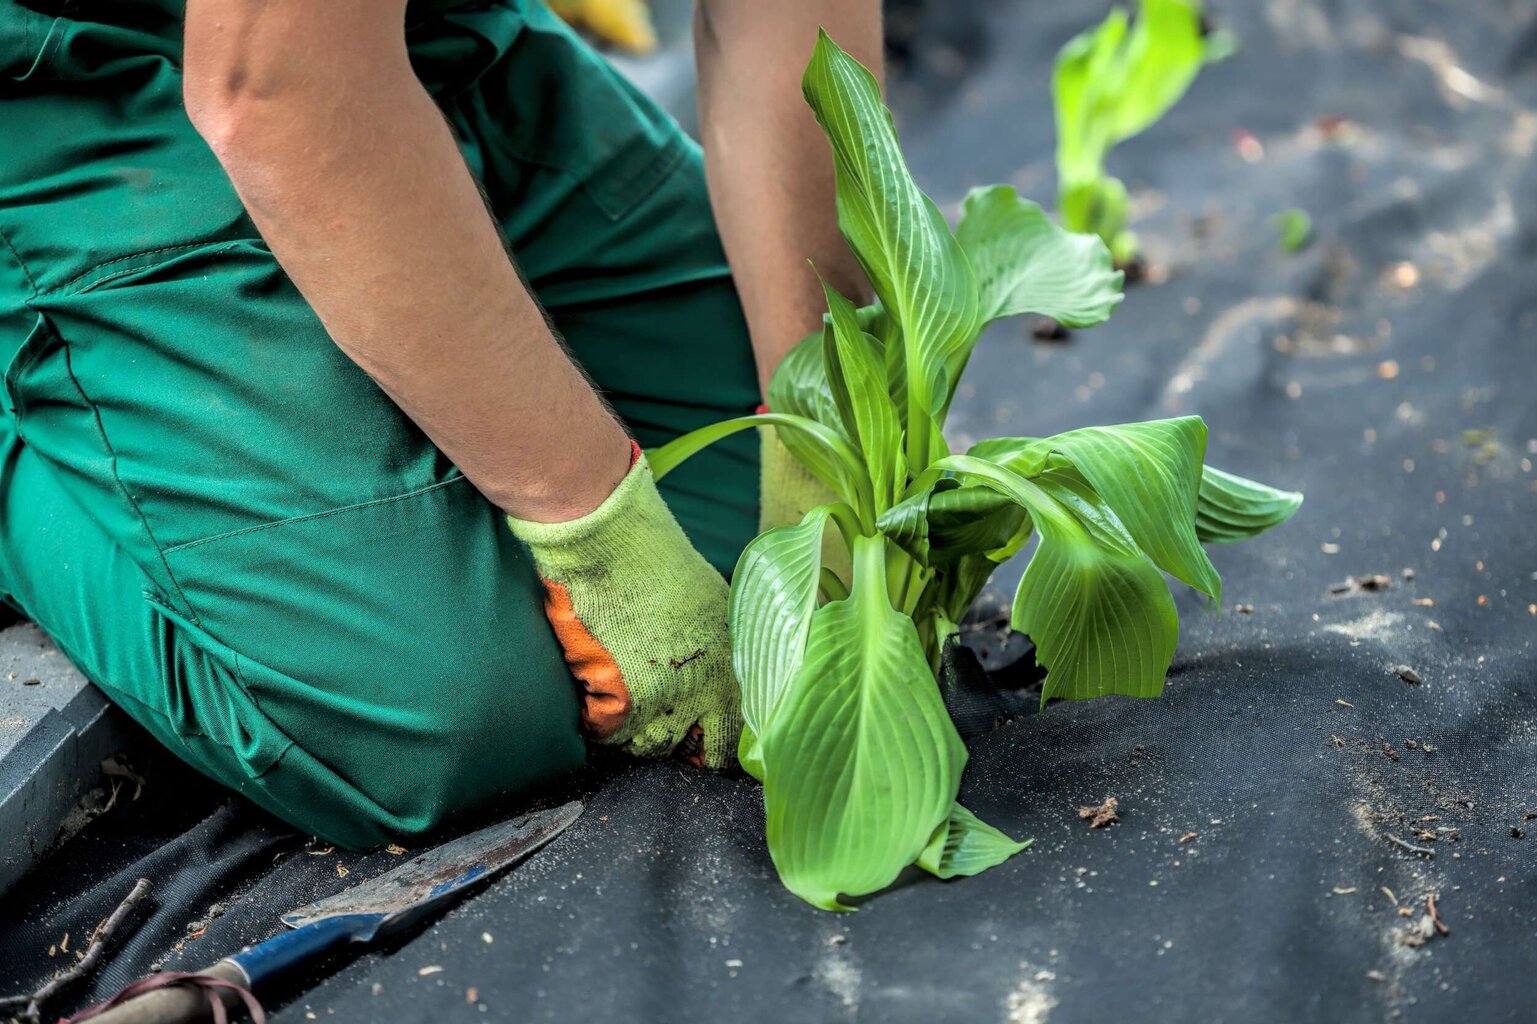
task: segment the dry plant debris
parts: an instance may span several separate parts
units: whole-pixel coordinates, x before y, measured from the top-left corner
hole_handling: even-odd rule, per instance
[[[1097,806],[1080,806],[1078,812],[1079,818],[1090,821],[1090,827],[1096,829],[1105,827],[1119,820],[1117,799],[1112,796],[1105,799],[1103,803]]]

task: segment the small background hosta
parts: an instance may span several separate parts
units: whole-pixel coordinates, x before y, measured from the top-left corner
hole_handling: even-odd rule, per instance
[[[1108,245],[1117,264],[1129,263],[1138,253],[1137,237],[1128,229],[1129,199],[1123,182],[1105,172],[1104,162],[1114,146],[1155,124],[1185,93],[1203,65],[1230,56],[1237,42],[1227,33],[1209,31],[1203,20],[1201,0],[1139,0],[1135,14],[1117,6],[1099,25],[1072,38],[1058,53],[1053,80],[1057,135],[1058,207],[1063,224],[1071,230],[1095,233]]]
[[[977,873],[1025,848],[955,803],[967,755],[935,684],[940,653],[996,566],[1035,543],[1012,609],[1013,626],[1031,636],[1047,673],[1043,697],[1157,696],[1174,651],[1178,621],[1164,573],[1218,599],[1221,582],[1201,545],[1250,537],[1290,517],[1302,497],[1203,467],[1207,429],[1197,417],[1076,430],[1046,438],[999,438],[953,454],[941,431],[959,380],[983,327],[996,318],[1035,313],[1078,327],[1103,322],[1119,302],[1121,279],[1099,237],[1065,231],[1007,185],[973,190],[953,231],[908,171],[874,78],[823,34],[802,82],[806,98],[831,143],[836,172],[838,224],[878,298],[861,309],[829,286],[825,327],[790,352],[771,382],[768,413],[725,421],[684,436],[651,453],[657,475],[731,432],[767,424],[835,496],[797,523],[766,531],[746,548],[734,574],[728,611],[743,702],[742,765],[763,783],[769,848],[784,884],[819,908],[846,909],[843,898],[876,892],[912,863],[943,878]],[[851,557],[841,574],[823,560],[823,535],[838,531]]]

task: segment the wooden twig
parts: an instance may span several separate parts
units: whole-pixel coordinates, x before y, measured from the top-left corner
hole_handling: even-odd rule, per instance
[[[1385,837],[1392,843],[1409,852],[1428,857],[1434,857],[1434,850],[1424,847],[1412,844],[1390,833],[1384,833]]]
[[[1450,934],[1450,929],[1442,920],[1439,915],[1435,900],[1435,894],[1427,894],[1426,903],[1428,915],[1434,927],[1441,935],[1446,936]]]
[[[31,995],[13,996],[0,999],[0,1006],[27,1004],[20,1017],[25,1020],[36,1021],[40,1018],[41,1004],[67,985],[89,973],[97,964],[109,939],[151,887],[149,879],[140,878],[129,893],[111,914],[93,933],[83,956],[74,964],[57,975]]]

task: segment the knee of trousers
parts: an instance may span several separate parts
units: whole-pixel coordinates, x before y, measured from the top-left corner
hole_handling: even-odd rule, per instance
[[[542,612],[542,590],[521,549],[500,524],[471,516],[437,517],[433,534],[458,534],[452,542],[398,547],[374,542],[388,524],[376,511],[365,522],[379,533],[332,522],[266,532],[241,539],[239,551],[205,551],[219,570],[199,572],[188,558],[170,559],[195,618],[155,601],[163,692],[156,697],[177,733],[192,734],[221,767],[213,774],[296,826],[351,848],[429,833],[457,816],[515,798],[580,766],[585,761],[575,686]],[[341,529],[349,536],[319,541],[304,534]],[[416,537],[421,510],[396,509],[390,515],[408,515]]]
[[[242,656],[166,608],[155,610],[165,624],[161,647],[171,661],[164,675],[164,703],[158,714],[169,727],[168,744],[194,765],[300,829],[352,849],[433,833],[462,815],[480,812],[504,801],[512,811],[519,796],[554,781],[582,764],[586,753],[576,727],[575,702],[553,701],[516,666],[523,644],[513,643],[489,657],[486,644],[423,635],[416,658],[380,658],[337,644],[337,666],[322,678],[298,679],[272,664]]]

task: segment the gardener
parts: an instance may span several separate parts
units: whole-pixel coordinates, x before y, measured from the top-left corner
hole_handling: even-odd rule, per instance
[[[797,87],[820,21],[868,64],[879,60],[876,2],[704,0],[696,19],[703,155],[673,124],[535,0],[77,0],[0,0],[0,358],[8,364],[0,429],[0,595],[47,630],[80,669],[178,756],[303,829],[352,847],[422,831],[455,814],[552,779],[583,761],[585,736],[648,757],[682,749],[712,768],[732,762],[740,723],[728,652],[723,576],[758,524],[758,444],[746,436],[698,455],[657,490],[640,449],[756,405],[780,356],[819,322],[822,294],[805,258],[847,294],[862,290],[859,270],[833,230],[830,157]],[[775,441],[762,468],[764,520],[782,522],[811,499]]]

